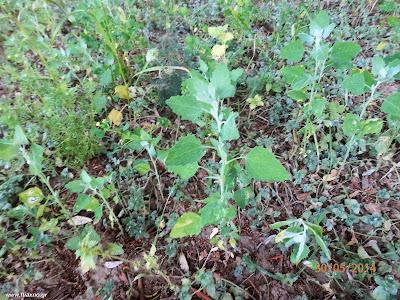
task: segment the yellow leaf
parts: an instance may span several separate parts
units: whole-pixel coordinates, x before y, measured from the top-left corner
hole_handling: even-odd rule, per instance
[[[109,113],[108,118],[109,119],[114,123],[112,124],[119,126],[121,122],[122,118],[122,113],[120,111],[113,109],[111,109],[113,110]]]
[[[115,87],[115,93],[119,98],[126,99],[128,100],[129,98],[129,92],[128,87],[127,87],[123,85],[120,85]]]
[[[225,55],[226,50],[228,46],[224,45],[214,45],[212,49],[212,56],[216,58],[220,58],[221,56]]]
[[[376,48],[377,51],[380,51],[389,43],[385,42],[380,42]]]
[[[228,32],[225,32],[219,36],[220,41],[224,44],[227,44],[225,43],[233,39],[234,37],[232,33]]]

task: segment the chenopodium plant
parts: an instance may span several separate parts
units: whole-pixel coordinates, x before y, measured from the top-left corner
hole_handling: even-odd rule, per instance
[[[230,141],[239,139],[239,133],[236,123],[238,113],[233,111],[225,105],[223,99],[235,96],[236,82],[243,72],[242,68],[230,71],[225,63],[219,63],[212,72],[202,66],[203,74],[196,72],[191,72],[192,77],[182,84],[182,95],[171,97],[166,102],[176,114],[180,115],[183,120],[189,120],[201,127],[209,127],[215,135],[209,139],[210,145],[203,145],[200,140],[193,135],[184,136],[168,151],[167,155],[163,160],[168,170],[173,172],[184,178],[189,178],[194,175],[199,167],[199,162],[205,154],[206,149],[213,149],[220,159],[218,172],[214,173],[208,170],[210,178],[215,179],[219,186],[219,191],[213,194],[208,198],[203,200],[205,206],[200,209],[199,213],[189,212],[184,213],[177,221],[171,232],[171,237],[176,238],[192,235],[199,234],[203,227],[213,224],[221,226],[221,236],[230,237],[230,244],[234,247],[237,230],[232,221],[236,216],[236,207],[229,204],[229,199],[233,198],[239,208],[244,209],[249,196],[249,188],[238,188],[236,178],[246,176],[257,180],[272,181],[283,181],[291,178],[289,174],[270,150],[262,147],[255,147],[244,157],[236,157],[230,149]],[[238,162],[244,158],[245,172]]]
[[[381,83],[389,83],[400,78],[400,54],[387,57],[384,59],[378,56],[373,57],[372,62],[372,74],[367,70],[361,70],[355,69],[351,71],[349,76],[343,82],[343,87],[348,91],[356,96],[365,94],[369,92],[369,96],[365,102],[361,105],[361,111],[358,115],[351,113],[345,115],[343,126],[343,132],[350,137],[347,148],[347,152],[343,162],[345,162],[348,157],[352,144],[356,140],[361,139],[365,134],[380,133],[383,125],[383,120],[377,118],[363,119],[368,107],[373,101],[378,99],[381,94],[376,92]],[[400,93],[395,93],[386,98],[382,103],[381,110],[388,114],[388,121],[390,128],[385,134],[378,138],[378,142],[374,145],[379,155],[386,152],[393,140],[397,137],[400,130]]]
[[[290,43],[281,49],[280,56],[285,59],[292,62],[299,62],[304,59],[304,65],[296,65],[283,67],[279,72],[291,86],[291,90],[287,93],[291,98],[297,101],[299,106],[298,117],[298,123],[305,123],[301,131],[303,132],[303,151],[305,151],[308,140],[312,135],[315,144],[318,160],[320,155],[319,150],[317,132],[319,128],[324,125],[330,129],[335,125],[333,121],[339,115],[334,112],[344,110],[339,107],[339,103],[329,103],[325,97],[325,92],[321,82],[329,68],[333,68],[343,71],[354,67],[350,60],[360,52],[361,48],[357,43],[351,42],[340,42],[332,43],[328,39],[336,24],[330,23],[328,15],[326,11],[320,11],[310,23],[309,29],[309,33],[302,32],[293,37]]]

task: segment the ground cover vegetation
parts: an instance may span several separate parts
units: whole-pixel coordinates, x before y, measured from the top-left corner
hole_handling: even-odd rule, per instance
[[[398,299],[400,294],[400,48],[400,2],[381,0],[296,1],[208,0],[183,1],[157,0],[12,1],[2,0],[0,6],[0,298],[24,292],[46,294],[47,299]]]

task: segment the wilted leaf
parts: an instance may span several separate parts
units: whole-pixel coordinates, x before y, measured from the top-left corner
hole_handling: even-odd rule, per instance
[[[120,111],[113,109],[111,109],[113,110],[109,113],[108,118],[109,119],[113,122],[114,125],[119,126],[121,122],[122,118],[122,113]]]

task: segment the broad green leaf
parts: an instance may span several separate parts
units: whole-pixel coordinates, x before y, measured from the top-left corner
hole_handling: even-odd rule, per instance
[[[235,121],[236,117],[240,114],[236,113],[233,113],[231,112],[228,117],[226,121],[225,121],[220,134],[223,141],[235,140],[239,138],[239,134]]]
[[[32,152],[28,153],[29,160],[28,162],[29,166],[29,170],[32,175],[39,175],[42,171],[42,165],[44,149],[43,147],[35,144],[33,144],[30,149],[31,151]]]
[[[102,85],[106,86],[112,82],[112,78],[111,69],[108,69],[106,70],[102,73],[100,77],[100,81],[101,85]]]
[[[220,221],[223,220],[228,221],[229,219],[229,207],[224,203],[219,202],[221,201],[215,201],[209,203],[205,206],[199,210],[199,212],[201,216],[201,226],[204,227],[212,224],[216,224]]]
[[[325,109],[326,105],[326,99],[322,98],[318,99],[314,99],[310,104],[311,112],[312,110],[313,115],[317,117],[317,118],[320,117]]]
[[[15,128],[14,139],[13,137],[13,142],[18,145],[25,145],[29,144],[29,142],[25,135],[21,126],[17,125]]]
[[[366,120],[361,123],[361,132],[364,134],[375,134],[380,132],[381,130],[383,125],[383,121],[379,119],[369,119],[371,120]]]
[[[386,98],[383,102],[381,107],[381,111],[385,113],[386,113],[392,117],[396,118],[400,118],[400,92],[393,94]]]
[[[304,259],[308,257],[310,250],[310,248],[304,243],[296,243],[293,247],[293,249],[290,257],[290,261],[295,264],[297,264],[301,262]]]
[[[191,94],[195,96],[198,101],[211,105],[216,101],[216,91],[214,86],[208,82],[203,79],[205,78],[199,78],[196,77],[189,79],[186,81],[187,87],[191,93]]]
[[[327,13],[326,11],[322,11],[311,21],[310,26],[310,34],[313,36],[322,38],[324,36],[324,30],[326,29],[329,33],[332,29],[328,27],[334,27],[329,25],[329,18]]]
[[[169,150],[167,159],[166,160],[166,167],[175,166],[182,166],[195,163],[204,155],[204,151],[202,145],[194,136],[190,135],[185,137],[181,137],[177,143]]]
[[[379,5],[380,10],[381,10],[386,13],[388,13],[394,10],[395,8],[395,2],[393,1],[387,1],[383,2],[383,3]]]
[[[109,253],[112,255],[120,255],[124,253],[123,248],[119,245],[115,243],[109,243],[107,246],[107,250],[111,252]]]
[[[372,74],[376,76],[376,77],[380,77],[385,78],[387,74],[385,67],[386,66],[385,62],[382,58],[378,56],[374,56],[372,60]]]
[[[199,166],[196,161],[195,163],[191,163],[186,165],[180,166],[182,165],[176,166],[167,166],[168,170],[179,175],[182,179],[186,180],[195,175],[199,167]]]
[[[245,71],[241,68],[237,68],[239,69],[235,69],[231,71],[231,80],[234,82],[236,82],[244,72]]]
[[[179,238],[192,235],[196,235],[200,233],[202,226],[201,227],[202,224],[201,217],[197,214],[190,212],[188,213],[184,213],[177,221],[170,234],[171,238]]]
[[[388,16],[387,18],[387,22],[390,27],[395,27],[399,25],[400,25],[400,21],[399,18],[392,16]]]
[[[363,94],[365,91],[365,79],[363,74],[362,73],[358,73],[350,76],[345,79],[342,84],[345,89],[357,96]]]
[[[350,136],[351,136],[360,132],[361,126],[361,124],[357,115],[351,114],[346,114],[343,125],[343,131],[345,135]]]
[[[364,77],[365,86],[364,87],[364,91],[370,91],[370,87],[374,85],[376,83],[375,78],[369,71],[364,69],[362,70],[355,68],[356,69],[352,69],[350,73],[352,75],[358,74],[362,74]]]
[[[289,84],[291,84],[297,79],[304,77],[305,73],[305,68],[302,66],[293,66],[289,67],[286,67],[282,68],[279,72],[285,79]]]
[[[93,105],[94,110],[98,113],[105,108],[106,108],[107,100],[106,96],[101,94],[96,94],[93,98],[92,107]]]
[[[341,63],[347,62],[353,58],[355,56],[361,51],[361,47],[357,44],[353,42],[338,42],[333,45],[331,53],[331,57],[334,62]]]
[[[142,150],[143,146],[141,144],[142,138],[141,140],[140,133],[140,128],[137,128],[132,131],[127,131],[122,134],[121,139],[126,146],[133,150],[138,151]]]
[[[312,57],[316,59],[316,60],[323,61],[327,59],[329,54],[330,46],[327,42],[326,44],[323,44],[312,52]]]
[[[282,48],[280,52],[280,56],[285,59],[296,62],[298,62],[303,58],[304,52],[304,48],[302,42],[299,40],[292,40],[289,44]]]
[[[58,221],[59,220],[55,218],[51,218],[50,221],[46,222],[39,227],[39,230],[43,232],[49,230],[53,228],[57,225]]]
[[[77,213],[81,211],[81,210],[86,208],[86,206],[90,203],[91,199],[89,195],[84,194],[80,194],[77,199],[73,209],[74,212]]]
[[[232,162],[228,163],[225,169],[225,182],[226,190],[229,191],[233,190],[236,186],[237,184],[236,179],[237,181],[238,174],[242,172],[242,170],[239,164],[235,161],[230,161]],[[229,157],[228,160],[230,159]]]
[[[250,187],[246,187],[236,191],[235,192],[233,196],[234,199],[237,205],[243,210],[248,203],[250,198],[253,193],[252,189]]]
[[[133,167],[137,172],[138,170],[139,174],[143,175],[147,174],[150,170],[150,165],[147,160],[138,159],[133,163]]]
[[[18,156],[20,147],[20,145],[16,144],[12,141],[8,140],[0,140],[0,159],[5,160],[11,160],[17,156]]]
[[[65,189],[66,188],[72,192],[77,193],[79,193],[83,191],[86,185],[80,180],[76,180],[71,182],[70,182],[65,185]]]
[[[69,239],[65,245],[68,249],[73,250],[74,250],[74,251],[79,249],[80,247],[81,238],[79,237],[73,237]]]
[[[174,96],[172,97],[166,101],[167,105],[172,109],[174,113],[179,115],[181,116],[183,120],[189,120],[193,122],[194,122],[200,117],[203,112],[201,104],[192,96]]]
[[[326,11],[320,11],[317,16],[311,21],[310,26],[310,31],[311,35],[318,36],[319,36],[318,33],[319,32],[323,29],[328,27],[329,25],[329,19],[328,15]],[[322,31],[321,34],[322,36]]]
[[[262,147],[254,147],[247,155],[245,159],[245,165],[246,171],[248,176],[253,178],[257,180],[274,181],[282,181],[290,179],[290,175],[286,170],[270,151]]]
[[[81,178],[84,183],[89,184],[92,180],[91,176],[84,170],[82,170],[81,173]]]
[[[220,98],[233,97],[235,93],[235,86],[231,84],[230,72],[226,64],[224,63],[220,63],[215,69],[212,73],[210,81],[211,83],[215,88],[217,94]]]
[[[304,101],[307,97],[307,96],[304,90],[300,90],[296,91],[297,90],[290,90],[292,91],[288,91],[288,95],[293,99],[297,101]]]

